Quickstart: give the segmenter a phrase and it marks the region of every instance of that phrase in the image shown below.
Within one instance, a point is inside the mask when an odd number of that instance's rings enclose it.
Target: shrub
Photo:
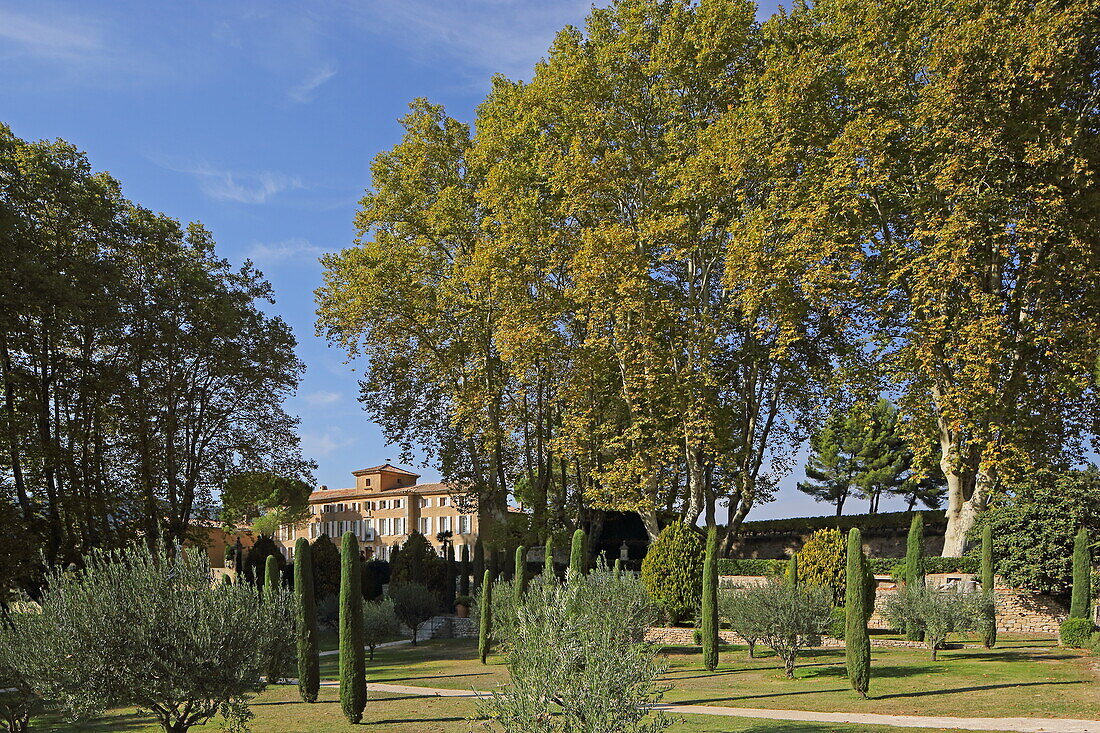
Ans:
[[[785,572],[787,567],[787,561],[771,559],[744,559],[718,558],[718,571],[720,575],[731,576],[744,576],[771,577],[779,575]]]
[[[40,613],[12,615],[13,627],[0,628],[0,654],[29,688],[44,699],[57,703],[72,720],[95,716],[112,707],[136,706],[150,711],[166,731],[185,731],[221,713],[232,725],[243,726],[250,717],[248,698],[263,688],[272,649],[290,637],[292,598],[281,590],[264,602],[251,584],[212,584],[205,553],[150,553],[144,546],[111,553],[97,552],[89,556],[82,572],[53,572],[40,603]]]
[[[397,618],[412,630],[412,644],[417,644],[419,626],[436,615],[439,607],[439,598],[424,585],[417,583],[407,583],[394,588],[390,592]]]
[[[452,543],[448,541],[446,545],[442,577],[441,606],[449,612],[453,609],[456,592],[456,584],[457,572],[454,548]]]
[[[332,595],[321,598],[317,601],[316,608],[316,613],[318,625],[332,631],[338,630],[339,612],[339,601],[337,597]]]
[[[36,713],[41,706],[38,698],[17,673],[0,658],[0,726],[9,733],[23,733],[28,730],[31,715]]]
[[[482,664],[486,664],[490,646],[490,640],[492,629],[492,587],[491,570],[486,569],[483,574],[478,602],[480,612],[479,635],[479,656]]]
[[[839,530],[831,529],[823,529],[815,532],[809,537],[799,552],[798,571],[800,582],[830,589],[834,603],[840,603],[845,596],[845,541]]]
[[[922,634],[925,644],[931,651],[932,659],[937,660],[937,653],[950,633],[970,631],[976,627],[981,613],[981,593],[966,593],[953,589],[934,589],[921,584],[908,584],[901,587],[887,601],[885,615],[896,628],[913,629]]]
[[[760,639],[782,659],[786,676],[792,679],[798,652],[827,631],[831,620],[832,594],[828,589],[808,584],[792,585],[776,581],[768,582],[742,591],[753,596],[752,601],[763,623]]]
[[[317,619],[312,570],[311,550],[308,540],[300,538],[296,541],[294,558],[295,570],[295,580],[294,593],[296,601],[297,621],[296,626],[299,691],[301,699],[308,703],[316,702],[319,691],[319,656],[317,640]]]
[[[455,605],[464,605],[468,608],[472,608],[474,605],[474,600],[472,596],[468,595],[458,595],[455,599]]]
[[[400,623],[396,615],[394,601],[389,598],[365,603],[363,609],[363,638],[365,646],[369,649],[369,660],[373,661],[375,649],[378,645],[389,640],[400,632]]]
[[[675,624],[694,612],[700,606],[704,545],[699,533],[682,522],[674,522],[666,527],[652,544],[642,563],[641,579],[651,596],[664,612],[669,622]]]
[[[1061,624],[1059,630],[1060,642],[1062,646],[1072,648],[1084,648],[1088,646],[1091,636],[1096,629],[1091,619],[1074,617],[1070,617]]]
[[[471,565],[470,562],[470,550],[468,544],[463,544],[461,551],[461,558],[459,574],[458,595],[463,596],[469,596],[471,591],[470,584]]]
[[[844,533],[852,528],[859,528],[863,531],[882,529],[889,530],[903,530],[909,527],[913,512],[881,512],[879,513],[857,515],[806,517],[749,521],[743,523],[739,529],[739,536],[752,536],[805,534],[822,529],[835,529]],[[926,524],[944,527],[946,523],[946,513],[942,510],[923,511]]]
[[[343,535],[341,550],[341,574],[339,624],[339,674],[341,707],[346,718],[353,724],[359,724],[366,702],[365,661],[364,657],[363,620],[360,560],[358,542],[353,533],[347,532]]]
[[[526,569],[526,559],[527,551],[526,547],[522,545],[516,548],[513,578],[513,588],[515,599],[517,604],[522,601],[522,597],[526,589],[527,584]]]
[[[518,623],[507,654],[511,682],[478,705],[480,713],[496,722],[505,733],[556,733],[560,731],[615,731],[619,733],[659,733],[673,722],[653,707],[664,694],[658,682],[665,664],[653,646],[643,641],[646,628],[657,615],[641,583],[631,575],[617,575],[599,566],[587,575],[574,575],[564,584],[546,573],[532,582],[517,613]]]
[[[276,543],[268,536],[259,536],[252,547],[248,549],[245,561],[245,578],[262,587],[266,579],[266,567],[268,557],[274,558],[279,570],[286,563]]]
[[[319,603],[326,598],[337,598],[340,587],[340,553],[330,538],[323,533],[311,543],[311,557],[315,591],[315,597]]]
[[[846,631],[847,617],[845,606],[837,606],[832,608],[830,615],[830,623],[827,635],[837,639],[844,640]]]

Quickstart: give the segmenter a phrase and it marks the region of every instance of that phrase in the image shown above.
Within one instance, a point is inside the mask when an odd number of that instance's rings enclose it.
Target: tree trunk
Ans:
[[[638,513],[642,520],[650,543],[654,543],[659,535],[660,531],[657,515],[655,510],[645,509],[647,510],[640,510]]]
[[[955,471],[945,472],[948,480],[948,506],[946,512],[947,524],[942,557],[962,557],[965,551],[967,534],[974,524],[978,514],[987,508],[989,497],[996,483],[996,475],[994,471],[977,471],[972,483]]]

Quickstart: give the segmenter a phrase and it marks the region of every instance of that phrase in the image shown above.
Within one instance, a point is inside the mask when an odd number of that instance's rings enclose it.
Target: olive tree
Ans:
[[[0,628],[0,654],[30,690],[59,707],[71,721],[95,716],[114,706],[134,706],[151,713],[167,733],[183,733],[220,713],[232,726],[249,720],[248,698],[263,689],[273,654],[282,654],[286,638],[293,637],[292,599],[285,590],[269,591],[263,599],[253,585],[213,583],[204,553],[151,552],[143,546],[115,552],[97,552],[88,557],[84,570],[52,572],[39,604],[41,612],[12,615],[12,626]]]
[[[610,731],[625,733],[659,733],[672,723],[667,717],[652,708],[664,694],[658,680],[666,665],[653,646],[644,641],[645,630],[659,615],[638,579],[599,567],[586,575],[571,573],[566,584],[546,573],[532,582],[516,613],[516,622],[509,639],[506,655],[511,680],[478,705],[481,713],[499,725],[505,733],[554,733],[565,730]]]
[[[364,644],[369,650],[369,660],[373,661],[375,647],[397,635],[400,631],[400,623],[395,613],[394,601],[388,597],[376,602],[366,602],[363,607],[363,638]]]
[[[923,633],[925,643],[931,652],[932,659],[936,661],[938,650],[942,648],[949,633],[971,631],[977,628],[986,610],[983,604],[985,600],[982,593],[966,592],[952,588],[937,589],[918,584],[908,584],[899,588],[897,592],[888,599],[885,608],[885,616],[894,627],[910,629]]]
[[[753,596],[752,602],[765,622],[759,639],[775,652],[782,661],[787,678],[792,678],[799,651],[810,645],[812,639],[819,638],[830,627],[833,592],[830,588],[806,584],[793,585],[776,581],[769,581],[745,591]]]
[[[439,606],[439,598],[424,586],[418,583],[407,583],[394,588],[390,593],[397,618],[412,630],[412,644],[417,644],[419,626],[437,614]]]
[[[765,633],[769,623],[758,603],[758,596],[749,589],[722,589],[719,593],[719,618],[729,624],[732,631],[744,640],[747,645],[750,659],[755,656],[755,646]]]

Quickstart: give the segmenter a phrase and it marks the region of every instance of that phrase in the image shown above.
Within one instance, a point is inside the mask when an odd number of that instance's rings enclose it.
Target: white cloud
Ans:
[[[341,394],[336,392],[324,391],[317,391],[302,395],[302,399],[308,404],[315,407],[320,407],[330,405],[338,402],[341,398]]]
[[[334,76],[337,72],[336,67],[331,64],[325,64],[300,83],[291,88],[287,93],[288,97],[293,101],[299,103],[304,103],[312,100],[314,91]]]
[[[440,54],[451,61],[465,66],[472,75],[503,73],[512,78],[529,78],[535,63],[544,56],[556,33],[565,25],[582,23],[592,5],[592,0],[457,0],[444,3],[434,0],[378,0],[363,4],[354,0],[345,7],[364,27],[398,41],[414,52],[434,62]]]
[[[306,239],[298,237],[271,243],[256,242],[251,245],[244,255],[258,265],[270,265],[304,256],[314,260],[325,251],[321,248],[313,245]]]
[[[338,428],[332,428],[322,433],[306,432],[301,435],[301,447],[305,458],[327,457],[339,449],[353,444],[355,440],[344,435],[342,430]]]
[[[50,17],[35,17],[0,8],[0,42],[17,46],[25,53],[39,57],[51,59],[67,59],[100,53],[104,47],[101,31],[93,25],[68,17],[57,15]]]
[[[237,172],[217,169],[204,164],[195,166],[179,167],[165,165],[170,169],[189,174],[195,177],[202,192],[211,199],[250,204],[260,204],[285,191],[306,188],[298,177],[270,171],[248,172]]]

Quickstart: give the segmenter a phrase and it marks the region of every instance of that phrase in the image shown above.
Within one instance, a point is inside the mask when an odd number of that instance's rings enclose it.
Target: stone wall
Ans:
[[[1061,623],[1068,615],[1067,610],[1062,604],[1049,596],[1004,586],[998,577],[994,591],[997,609],[997,626],[999,632],[1057,635]],[[869,620],[869,629],[886,630],[891,628],[882,613],[888,598],[897,591],[897,585],[889,576],[877,575],[875,610]],[[975,587],[977,578],[974,574],[958,573],[954,574],[936,574],[927,576],[927,582],[938,587],[949,585],[961,585],[965,588]],[[744,587],[764,582],[766,578],[753,576],[721,576],[719,582],[722,587]],[[691,629],[687,629],[690,638]]]

